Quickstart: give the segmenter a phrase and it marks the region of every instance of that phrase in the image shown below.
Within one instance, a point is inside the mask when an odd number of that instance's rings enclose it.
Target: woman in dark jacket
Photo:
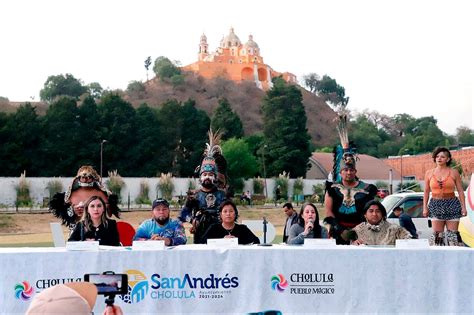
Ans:
[[[219,208],[219,214],[220,222],[215,224],[211,225],[205,233],[203,237],[204,243],[207,243],[207,239],[226,238],[238,238],[238,244],[260,244],[258,237],[256,237],[246,225],[236,223],[238,216],[238,211],[236,205],[232,201],[228,200],[222,203]]]
[[[68,241],[99,241],[100,246],[101,245],[120,246],[119,237],[116,221],[115,220],[107,219],[106,214],[106,205],[104,200],[98,196],[92,196],[85,204],[84,208],[85,208],[81,221],[76,226]]]

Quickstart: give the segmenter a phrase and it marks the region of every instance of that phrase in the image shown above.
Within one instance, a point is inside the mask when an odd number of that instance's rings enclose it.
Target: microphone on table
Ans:
[[[263,217],[263,243],[258,245],[261,246],[271,246],[273,245],[266,242],[267,226],[268,220],[267,222],[266,217]]]

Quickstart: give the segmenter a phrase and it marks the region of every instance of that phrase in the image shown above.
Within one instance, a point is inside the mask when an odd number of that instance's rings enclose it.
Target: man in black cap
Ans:
[[[170,214],[169,203],[164,199],[157,199],[153,201],[152,208],[152,218],[145,221],[140,225],[134,237],[134,240],[162,240],[165,242],[165,246],[173,246],[186,244],[187,240],[184,228],[181,222],[170,218]]]

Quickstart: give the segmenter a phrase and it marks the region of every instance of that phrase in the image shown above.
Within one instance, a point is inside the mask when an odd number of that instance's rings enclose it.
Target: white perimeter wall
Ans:
[[[140,182],[144,181],[147,182],[150,190],[149,195],[150,201],[161,195],[156,188],[160,178],[142,178],[130,177],[128,178],[123,178],[125,185],[121,192],[122,204],[127,204],[130,196],[130,203],[135,205],[135,200],[139,193],[140,187]],[[30,185],[30,195],[35,206],[42,205],[43,199],[49,197],[49,192],[47,188],[48,181],[56,180],[62,181],[64,192],[74,179],[70,177],[66,178],[50,177],[31,177],[26,179]],[[19,177],[0,177],[0,207],[14,207],[16,199],[16,187],[19,181]],[[195,187],[199,186],[198,179],[182,178],[173,178],[174,184],[174,196],[185,195],[188,189],[190,180],[195,182]],[[320,184],[324,184],[325,180],[304,179],[304,187],[303,194],[308,195],[313,194],[313,185]],[[275,186],[274,178],[266,180],[268,195],[268,199],[273,199]],[[253,181],[250,179],[245,182],[244,191],[248,190],[253,194]],[[294,179],[289,179],[289,196],[292,196]],[[363,180],[369,183],[375,183],[375,180]],[[399,181],[394,181],[393,186],[398,185]],[[104,178],[105,183],[108,178]]]

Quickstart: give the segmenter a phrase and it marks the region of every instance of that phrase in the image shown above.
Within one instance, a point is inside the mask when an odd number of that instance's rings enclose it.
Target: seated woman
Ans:
[[[327,230],[323,227],[319,225],[319,217],[317,209],[315,205],[311,203],[306,203],[302,205],[299,215],[298,223],[292,225],[289,232],[289,236],[287,242],[289,244],[303,244],[305,238],[328,238],[328,234]]]
[[[69,239],[69,241],[99,241],[100,246],[101,245],[120,246],[119,238],[116,221],[115,220],[107,219],[106,214],[106,205],[102,197],[94,196],[88,199],[84,206],[85,211],[84,212],[81,220],[76,226]]]
[[[397,239],[411,239],[411,234],[406,229],[396,224],[392,224],[386,221],[387,213],[385,207],[378,201],[372,200],[365,205],[364,214],[366,221],[358,225],[353,229],[357,235],[357,239],[351,242],[352,245],[395,245]]]
[[[251,231],[246,225],[236,223],[238,216],[238,211],[236,206],[231,200],[225,200],[219,207],[219,217],[221,222],[211,225],[205,233],[203,237],[204,243],[207,243],[207,239],[224,238],[238,238],[238,243],[243,245],[248,244],[259,244],[260,242],[258,238]]]

